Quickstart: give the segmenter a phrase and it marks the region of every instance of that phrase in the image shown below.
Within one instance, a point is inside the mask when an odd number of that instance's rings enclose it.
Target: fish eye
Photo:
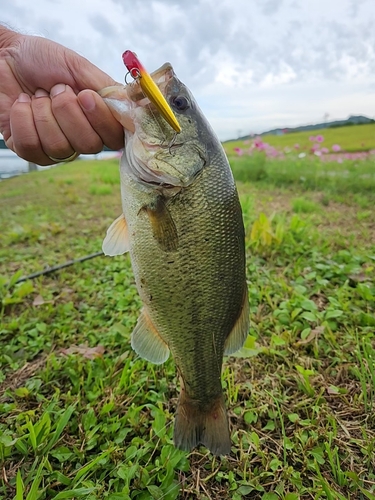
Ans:
[[[184,96],[176,96],[172,101],[173,106],[177,109],[177,110],[182,111],[186,110],[189,106],[189,102],[187,98]]]

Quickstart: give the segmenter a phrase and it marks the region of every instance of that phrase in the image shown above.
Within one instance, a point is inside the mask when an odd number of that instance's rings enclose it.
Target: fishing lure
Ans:
[[[177,133],[181,133],[181,128],[174,113],[150,75],[146,70],[135,54],[132,51],[128,50],[122,54],[123,61],[133,79],[139,79],[140,85],[144,93],[157,108],[167,122]]]

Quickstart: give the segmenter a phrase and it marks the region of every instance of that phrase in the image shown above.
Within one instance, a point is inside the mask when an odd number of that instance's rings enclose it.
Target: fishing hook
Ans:
[[[168,145],[168,150],[170,155],[173,156],[173,154],[171,150],[171,149],[175,142],[177,137],[177,132],[175,132],[174,131],[173,136],[169,144]]]
[[[127,79],[129,75],[135,80],[137,80],[142,77],[141,76],[140,71],[136,68],[131,69],[133,70],[126,72],[124,80],[125,80],[125,84],[129,85],[130,84],[134,82],[128,82]]]

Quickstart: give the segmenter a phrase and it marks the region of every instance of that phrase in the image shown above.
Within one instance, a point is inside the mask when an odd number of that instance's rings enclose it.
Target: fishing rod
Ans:
[[[101,251],[99,252],[93,253],[77,259],[70,260],[62,264],[53,266],[47,268],[42,271],[36,272],[26,276],[20,278],[13,284],[16,284],[45,275],[52,273],[64,268],[69,267],[77,263],[83,262],[97,257],[105,254]]]

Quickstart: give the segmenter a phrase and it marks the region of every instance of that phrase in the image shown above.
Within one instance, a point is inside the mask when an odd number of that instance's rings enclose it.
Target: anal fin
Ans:
[[[148,361],[157,364],[162,364],[169,358],[169,349],[167,345],[161,337],[144,309],[143,309],[138,319],[138,321],[131,335],[131,346],[137,354]]]
[[[248,298],[248,291],[246,287],[246,289],[242,309],[240,314],[232,330],[227,338],[225,342],[225,348],[224,355],[230,355],[234,353],[240,349],[243,345],[246,339],[249,332],[250,320],[250,310]]]
[[[129,237],[127,223],[124,214],[121,214],[111,225],[108,229],[106,236],[103,242],[102,249],[105,255],[111,256],[120,255],[128,251],[129,251]]]

